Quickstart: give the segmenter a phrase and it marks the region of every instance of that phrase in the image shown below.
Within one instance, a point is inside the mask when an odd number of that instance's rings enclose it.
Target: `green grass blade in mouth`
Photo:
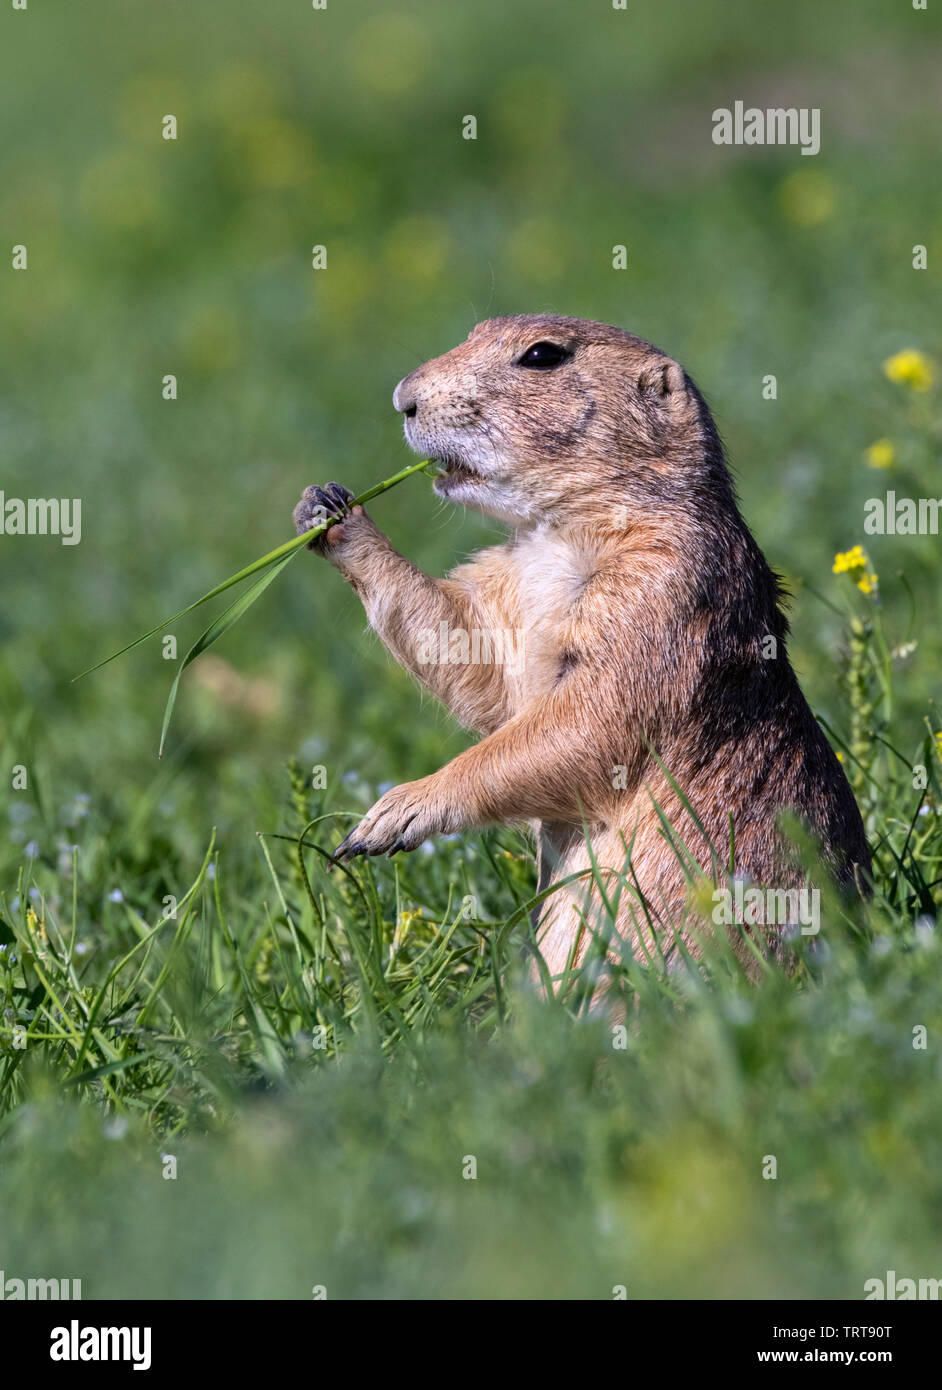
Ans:
[[[237,572],[185,608],[180,610],[112,654],[77,675],[73,681],[92,673],[161,632],[202,605],[254,574],[288,557],[335,524],[337,519],[329,519],[326,523],[291,539]],[[364,504],[403,481],[413,474],[430,467],[429,460],[423,460],[404,469],[353,499],[351,506]]]

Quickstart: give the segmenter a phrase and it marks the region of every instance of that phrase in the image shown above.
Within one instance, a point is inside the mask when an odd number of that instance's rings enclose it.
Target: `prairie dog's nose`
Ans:
[[[392,396],[394,408],[409,418],[413,418],[417,411],[417,401],[412,379],[412,375],[402,379],[397,385]]]

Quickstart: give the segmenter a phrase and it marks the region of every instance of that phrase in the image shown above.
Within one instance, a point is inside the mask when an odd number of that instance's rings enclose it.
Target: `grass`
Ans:
[[[105,828],[83,816],[78,847],[53,888],[35,863],[5,907],[0,966],[4,1181],[17,1196],[4,1227],[7,1268],[68,1268],[99,1296],[307,1297],[316,1283],[332,1296],[607,1297],[622,1283],[636,1296],[861,1296],[864,1282],[887,1268],[931,1270],[942,1200],[937,1174],[942,978],[934,916],[942,870],[938,740],[926,736],[911,754],[928,768],[928,788],[914,791],[911,765],[875,733],[854,754],[877,870],[873,903],[849,906],[826,894],[821,937],[796,944],[801,962],[793,979],[771,968],[755,987],[720,942],[707,949],[705,971],[614,967],[612,987],[622,1010],[592,1011],[600,953],[548,1000],[529,982],[522,953],[534,888],[530,855],[513,832],[449,840],[427,853],[324,872],[325,858],[358,806],[344,788],[314,792],[297,762],[288,769],[280,830],[258,833],[256,858],[263,886],[250,904],[211,835],[193,879],[155,922],[148,908],[169,885],[152,875],[135,894],[102,901],[81,866],[114,863]],[[878,607],[845,585],[865,640],[847,664],[850,689],[873,694],[874,723],[888,701]]]
[[[679,26],[673,9],[585,19],[545,4],[512,24],[496,0],[462,11],[425,2],[394,21],[380,4],[311,18],[294,5],[242,6],[232,24],[207,0],[166,21],[102,0],[108,44],[77,14],[39,10],[11,37],[1,200],[12,241],[30,244],[30,270],[7,283],[3,486],[8,496],[82,495],[85,536],[71,549],[48,537],[0,537],[0,811],[0,1265],[8,1274],[82,1277],[87,1296],[374,1296],[634,1297],[861,1297],[868,1277],[939,1275],[942,987],[936,923],[941,895],[939,537],[865,535],[867,498],[938,494],[939,394],[882,367],[908,348],[937,363],[938,235],[923,16],[855,5],[854,23],[810,3],[770,8],[761,33],[718,2]],[[358,603],[319,557],[307,556],[186,673],[165,760],[153,756],[171,670],[156,640],[75,685],[76,672],[282,538],[302,487],[336,477],[355,489],[395,471],[404,450],[387,397],[399,376],[459,339],[486,312],[551,309],[619,322],[675,352],[707,392],[726,438],[750,525],[791,588],[794,663],[855,787],[875,854],[875,898],[865,907],[829,899],[792,979],[770,970],[753,986],[719,947],[702,974],[625,966],[616,977],[629,1027],[589,1009],[596,963],[552,1000],[533,990],[524,963],[535,871],[525,838],[510,829],[438,840],[413,854],[324,874],[324,856],[388,783],[425,774],[462,749],[465,739],[364,634]],[[784,88],[822,105],[822,153],[716,151],[708,144],[713,106]],[[443,512],[417,483],[377,500],[370,510],[411,559],[437,573],[496,534],[483,519]],[[168,109],[181,118],[176,146],[151,137]],[[479,141],[460,142],[461,112],[479,112]],[[830,569],[859,542],[868,568]],[[611,270],[611,245],[629,244],[629,272]],[[310,245],[328,244],[328,271],[310,270]],[[929,270],[911,269],[912,243],[929,243]],[[178,400],[160,396],[165,373],[178,375]],[[172,624],[184,652],[197,634]]]

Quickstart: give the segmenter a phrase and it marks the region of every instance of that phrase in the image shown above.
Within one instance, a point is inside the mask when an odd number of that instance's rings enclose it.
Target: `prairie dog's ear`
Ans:
[[[671,359],[661,359],[644,367],[638,378],[638,390],[656,399],[662,399],[664,404],[673,404],[675,400],[682,400],[686,395],[685,374],[683,368]]]

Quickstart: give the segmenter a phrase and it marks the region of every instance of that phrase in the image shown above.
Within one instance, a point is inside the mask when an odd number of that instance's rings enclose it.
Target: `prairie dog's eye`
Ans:
[[[528,348],[517,361],[516,365],[532,369],[545,370],[551,369],[568,360],[572,355],[571,351],[554,343],[546,341],[540,341]]]

